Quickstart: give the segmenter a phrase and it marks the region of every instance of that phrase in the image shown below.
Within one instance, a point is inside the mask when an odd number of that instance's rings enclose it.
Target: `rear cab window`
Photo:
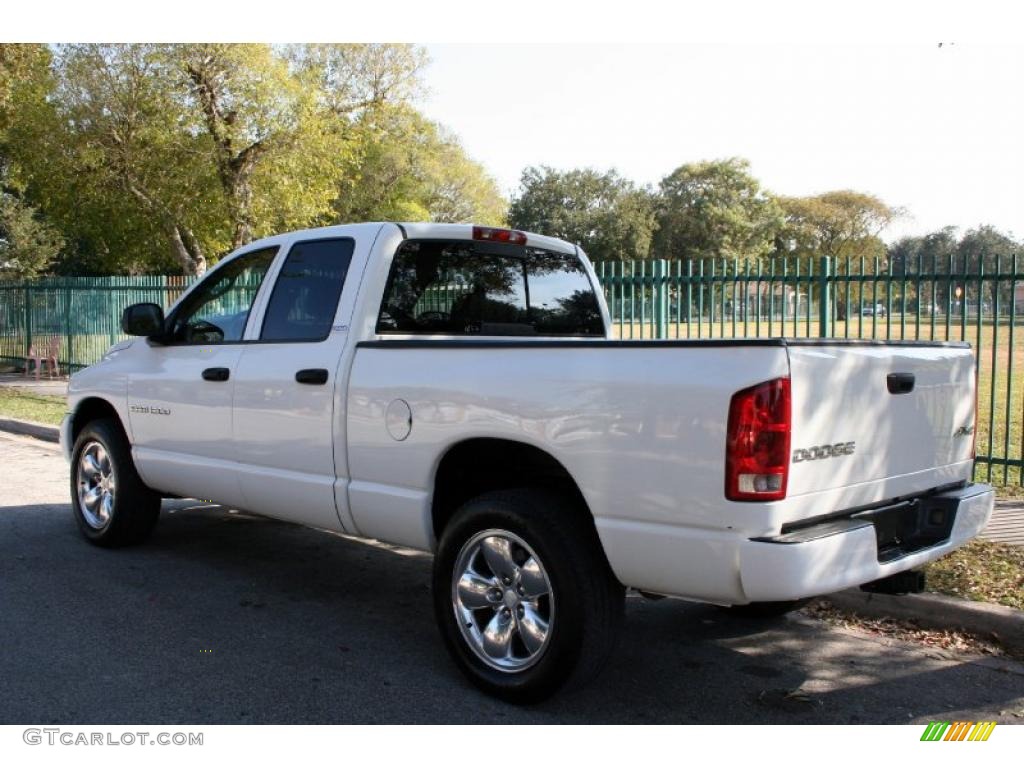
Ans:
[[[604,337],[603,321],[596,292],[580,260],[574,255],[529,246],[464,240],[405,240],[395,252],[376,327],[377,334],[417,334],[483,336],[557,336]]]

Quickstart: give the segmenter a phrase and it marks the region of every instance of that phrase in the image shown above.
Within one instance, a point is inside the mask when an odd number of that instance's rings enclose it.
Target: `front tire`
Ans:
[[[433,594],[436,618],[448,651],[465,676],[484,692],[513,703],[531,703],[544,699],[567,684],[581,685],[595,675],[613,650],[624,611],[624,589],[611,572],[592,526],[570,497],[533,488],[492,492],[471,500],[460,508],[442,535],[434,565]]]
[[[159,517],[161,498],[145,486],[135,469],[128,441],[120,425],[112,419],[99,419],[86,425],[76,439],[71,457],[70,485],[73,514],[80,530],[87,540],[99,546],[118,547],[140,543],[150,535]]]

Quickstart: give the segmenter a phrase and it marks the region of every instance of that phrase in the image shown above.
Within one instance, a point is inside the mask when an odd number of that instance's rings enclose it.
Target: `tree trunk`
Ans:
[[[267,149],[261,138],[239,150],[235,128],[237,114],[223,105],[223,83],[218,82],[215,61],[209,60],[187,63],[185,70],[192,83],[203,113],[207,129],[216,147],[215,157],[219,179],[228,203],[234,226],[231,249],[236,249],[253,240],[254,225],[252,209],[252,199],[251,174],[259,159]]]
[[[200,247],[191,230],[181,225],[173,224],[169,226],[169,232],[172,249],[172,253],[181,265],[183,274],[187,276],[201,276],[205,273],[207,266],[207,261]]]
[[[253,239],[254,224],[252,213],[252,190],[247,171],[237,175],[234,188],[228,192],[232,195],[232,206],[235,224],[232,247],[233,250],[241,247]]]
[[[143,206],[158,216],[162,222],[169,238],[172,255],[180,263],[184,276],[201,276],[206,272],[207,261],[200,245],[190,228],[178,222],[169,209],[149,194],[138,184],[131,180],[126,180],[125,183],[129,190]]]

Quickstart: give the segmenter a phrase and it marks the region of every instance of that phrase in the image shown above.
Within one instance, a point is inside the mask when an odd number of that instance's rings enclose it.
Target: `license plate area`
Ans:
[[[949,539],[955,520],[958,500],[949,498],[931,497],[902,502],[853,514],[854,519],[869,521],[875,529],[878,557],[880,563],[890,562],[918,551],[932,547]]]

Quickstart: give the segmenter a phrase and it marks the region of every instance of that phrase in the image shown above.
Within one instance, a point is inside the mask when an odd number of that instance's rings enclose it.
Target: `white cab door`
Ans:
[[[166,343],[143,342],[137,345],[139,358],[128,380],[127,396],[135,462],[147,485],[164,492],[237,506],[241,501],[231,439],[231,408],[236,374],[248,320],[264,279],[276,255],[277,247],[261,248],[224,261],[187,295],[168,317]]]
[[[369,246],[356,237],[337,237],[312,240],[296,240],[286,254],[259,320],[258,338],[244,345],[234,381],[233,437],[239,477],[245,507],[254,512],[331,530],[344,530],[335,500],[336,452],[344,450],[344,433],[335,425],[344,424],[344,398],[335,396],[345,388],[338,378],[347,342],[352,300],[358,281],[350,278],[350,267]]]

